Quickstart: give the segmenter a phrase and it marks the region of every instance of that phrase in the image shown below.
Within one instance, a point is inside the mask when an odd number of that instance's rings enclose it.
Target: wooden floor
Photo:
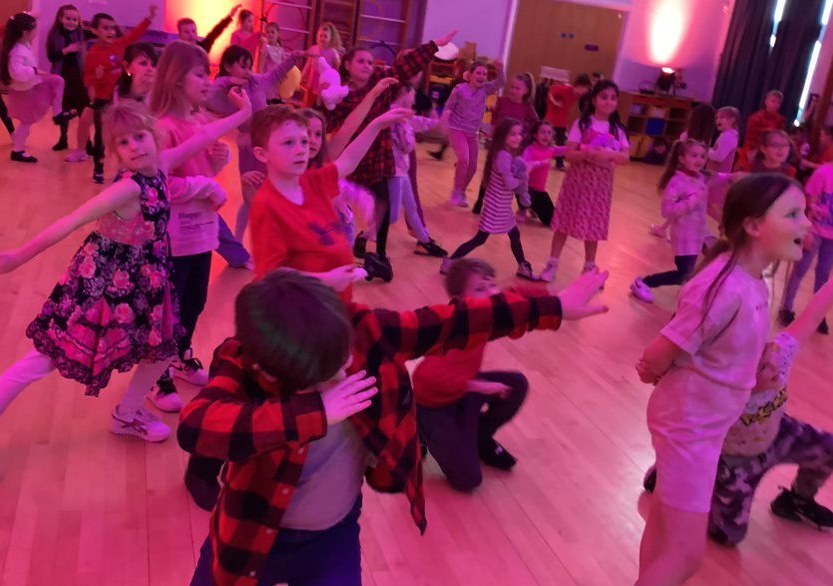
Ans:
[[[410,520],[405,498],[366,491],[362,528],[364,583],[369,586],[448,585],[624,585],[634,580],[646,502],[640,479],[653,458],[644,411],[651,389],[638,381],[633,366],[642,349],[670,316],[676,289],[659,290],[655,306],[642,305],[626,294],[633,276],[670,266],[672,257],[669,247],[646,232],[657,213],[656,169],[636,164],[617,171],[610,242],[601,246],[599,263],[612,273],[603,297],[611,312],[586,322],[565,324],[560,333],[536,333],[514,343],[494,342],[487,354],[487,367],[522,370],[533,385],[525,409],[498,436],[520,460],[513,473],[486,471],[484,485],[470,496],[451,492],[431,458],[425,465],[429,528],[422,538]],[[188,584],[209,516],[192,505],[181,482],[186,458],[173,439],[158,446],[108,434],[109,413],[127,383],[128,375],[119,375],[99,399],[85,398],[79,385],[53,376],[29,388],[0,420],[0,582],[3,586],[92,585],[166,586]],[[748,539],[735,550],[710,546],[705,564],[692,585],[833,585],[833,535],[782,521],[769,514],[768,503],[794,472],[785,466],[764,479],[756,500]],[[42,160],[31,167],[8,163],[9,140],[0,137],[0,250],[17,245],[95,193],[88,164],[66,164],[48,149],[55,140],[54,126],[42,124],[34,131],[30,150]],[[79,233],[12,274],[0,277],[0,369],[6,367],[31,348],[23,333],[85,234]],[[357,286],[356,296],[365,302],[397,308],[445,302],[436,260],[413,256],[411,239],[402,224],[393,228],[390,247],[396,273],[394,283]],[[791,385],[790,413],[833,430],[833,398],[830,393],[832,339],[816,336],[800,355]],[[476,220],[469,211],[444,207],[452,179],[452,163],[429,160],[419,146],[421,193],[430,229],[437,240],[451,250],[474,233]],[[252,275],[215,262],[208,304],[196,334],[196,354],[207,360],[214,346],[231,333],[232,298]],[[477,253],[497,266],[501,279],[511,283],[515,268],[506,238],[494,237]],[[548,256],[550,232],[542,226],[523,226],[524,249],[537,271]],[[576,276],[582,264],[581,244],[569,242],[557,286]],[[232,196],[223,213],[231,221],[240,201],[233,167],[220,177]],[[833,507],[833,490],[828,485],[818,498]],[[549,191],[555,195],[563,175],[553,172]],[[197,390],[182,383],[182,393],[189,399]],[[783,283],[777,278],[776,298],[780,298]],[[806,302],[806,289],[799,298],[799,308]],[[171,426],[175,415],[162,415]]]

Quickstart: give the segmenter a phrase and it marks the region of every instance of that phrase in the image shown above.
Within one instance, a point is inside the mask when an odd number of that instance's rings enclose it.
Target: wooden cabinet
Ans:
[[[697,103],[691,99],[626,92],[621,92],[619,102],[619,112],[622,122],[628,130],[632,158],[641,158],[647,153],[656,138],[663,138],[670,144],[674,142],[686,128],[691,110]]]

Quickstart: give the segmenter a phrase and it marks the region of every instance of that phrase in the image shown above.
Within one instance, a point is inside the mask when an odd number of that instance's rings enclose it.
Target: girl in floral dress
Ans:
[[[172,292],[167,228],[170,215],[166,176],[169,169],[177,167],[252,115],[249,99],[237,88],[230,93],[239,110],[235,114],[202,127],[202,132],[173,148],[157,152],[155,121],[141,105],[128,102],[111,107],[106,115],[111,144],[126,172],[110,187],[54,223],[18,249],[0,253],[0,274],[11,272],[84,225],[97,219],[97,225],[70,261],[68,269],[26,331],[35,349],[0,375],[0,413],[29,385],[56,370],[64,377],[85,384],[87,395],[97,395],[108,383],[113,371],[125,372],[137,367],[122,400],[112,412],[111,431],[116,434],[137,436],[147,441],[162,441],[170,435],[170,428],[142,407],[147,392],[177,354],[177,339],[182,330],[178,323],[178,304]]]
[[[555,279],[560,257],[568,236],[585,241],[585,261],[583,273],[596,268],[596,255],[599,241],[607,241],[612,199],[614,166],[629,162],[629,144],[626,131],[621,123],[617,112],[619,92],[618,86],[612,81],[602,80],[591,90],[589,107],[573,125],[568,135],[567,160],[571,163],[563,182],[551,225],[554,232],[551,248],[551,257],[540,276],[542,280],[551,281]]]

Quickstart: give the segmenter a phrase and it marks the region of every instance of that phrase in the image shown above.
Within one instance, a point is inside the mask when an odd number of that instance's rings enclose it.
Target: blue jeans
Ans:
[[[245,266],[251,258],[250,254],[241,243],[234,236],[223,218],[219,216],[219,246],[217,249],[217,253],[226,260],[229,265],[234,268],[241,268]]]
[[[391,224],[395,223],[399,220],[400,209],[404,209],[404,214],[409,225],[416,235],[418,241],[424,243],[429,241],[430,237],[424,224],[420,216],[415,197],[409,177],[401,177],[397,176],[389,179],[389,189]]]
[[[275,543],[259,576],[258,586],[271,586],[287,582],[290,586],[361,586],[361,557],[359,535],[360,529],[358,521],[361,512],[362,500],[360,495],[350,512],[342,521],[326,530],[318,531],[308,531],[288,529],[280,529]],[[209,586],[213,584],[211,573],[213,557],[210,541],[206,539],[190,586]]]

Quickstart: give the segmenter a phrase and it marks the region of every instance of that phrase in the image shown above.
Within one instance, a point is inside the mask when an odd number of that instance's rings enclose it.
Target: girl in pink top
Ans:
[[[740,416],[756,383],[756,373],[769,332],[768,289],[762,275],[765,268],[778,259],[797,261],[802,253],[801,244],[811,225],[805,215],[805,198],[800,185],[784,175],[762,174],[745,178],[730,188],[723,214],[724,239],[715,246],[699,272],[682,288],[674,317],[646,349],[636,368],[642,382],[656,385],[648,404],[647,420],[657,458],[657,488],[642,540],[638,586],[681,585],[694,575],[704,554],[708,518],[718,461],[727,432]]]
[[[654,302],[651,288],[682,284],[693,271],[706,234],[706,216],[707,194],[711,183],[727,184],[723,174],[710,180],[702,172],[706,164],[707,148],[703,143],[692,139],[675,143],[668,165],[659,183],[659,187],[662,191],[662,214],[667,220],[671,230],[671,240],[676,270],[650,275],[643,278],[637,277],[631,286],[630,291],[637,298],[648,303]]]
[[[531,201],[531,209],[545,226],[549,226],[551,222],[554,208],[551,198],[547,191],[547,183],[551,166],[550,162],[553,158],[562,157],[566,154],[567,148],[563,146],[552,146],[554,130],[550,123],[543,119],[534,124],[531,130],[530,142],[523,152],[523,158],[527,163],[529,171],[529,193]],[[522,221],[525,215],[523,208],[518,212],[518,220]]]
[[[255,21],[255,17],[252,11],[243,9],[238,16],[238,29],[232,33],[230,44],[240,46],[247,50],[255,57],[262,41],[262,33],[254,31]]]
[[[818,256],[815,272],[814,292],[818,291],[827,281],[833,268],[833,163],[826,163],[817,169],[810,178],[805,187],[809,210],[808,214],[812,222],[812,231],[805,244],[805,249],[800,261],[794,265],[785,289],[783,305],[779,313],[779,321],[784,325],[789,325],[795,318],[794,303],[801,281],[809,270],[814,258]],[[818,325],[818,332],[828,335],[829,329],[825,318]]]
[[[206,303],[213,250],[219,247],[219,208],[226,202],[226,193],[212,180],[230,159],[230,150],[224,143],[217,141],[171,169],[168,176],[171,204],[171,219],[168,227],[173,267],[172,283],[181,305],[180,320],[185,332],[178,342],[178,355],[170,368],[157,381],[148,399],[163,412],[178,412],[183,405],[170,374],[196,385],[204,385],[208,379],[207,373],[192,350],[192,339],[198,319]],[[159,139],[164,148],[177,146],[199,133],[201,128],[213,120],[202,108],[210,85],[208,56],[200,47],[180,40],[168,46],[161,57],[157,71],[158,81],[150,103],[150,110],[158,118]]]
[[[304,105],[308,107],[314,106],[320,92],[319,83],[319,73],[317,63],[319,57],[323,57],[333,69],[338,70],[341,62],[341,53],[344,49],[339,32],[332,22],[323,22],[316,33],[316,42],[307,51],[308,58],[302,72],[301,84],[306,90],[304,98]]]

